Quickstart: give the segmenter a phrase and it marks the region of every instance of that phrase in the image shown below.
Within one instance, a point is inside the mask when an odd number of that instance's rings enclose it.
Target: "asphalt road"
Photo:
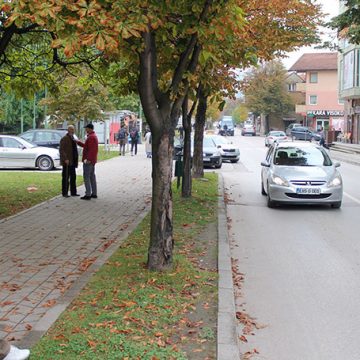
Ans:
[[[221,171],[224,177],[226,191],[229,197],[228,210],[230,240],[232,245],[232,257],[238,260],[239,271],[244,274],[244,280],[236,300],[237,310],[254,319],[254,323],[261,328],[251,330],[252,335],[245,334],[240,349],[242,354],[253,352],[251,359],[284,360],[360,360],[360,237],[358,228],[360,220],[360,167],[344,163],[340,168],[344,182],[344,198],[341,210],[318,206],[291,206],[269,209],[266,205],[266,198],[260,194],[260,163],[265,157],[266,150],[262,137],[235,137],[230,139],[241,147],[241,159],[239,164],[224,164]],[[239,335],[243,334],[244,326],[239,324]]]

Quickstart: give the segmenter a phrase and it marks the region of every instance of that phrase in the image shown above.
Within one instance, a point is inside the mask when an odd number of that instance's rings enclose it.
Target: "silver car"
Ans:
[[[285,141],[288,139],[284,131],[270,131],[265,138],[265,146],[269,147],[271,145],[276,142],[280,142]]]
[[[219,149],[223,160],[228,160],[232,163],[237,163],[240,159],[240,151],[238,147],[231,142],[226,138],[222,136],[216,135],[212,135],[214,136],[209,136],[215,143],[218,149]]]
[[[44,171],[47,171],[60,166],[60,157],[58,149],[37,146],[21,138],[16,136],[0,135],[0,168],[37,168]]]
[[[343,184],[341,176],[338,170],[340,163],[333,163],[327,151],[322,147],[316,144],[299,142],[283,142],[285,143],[274,144],[268,151],[266,158],[261,164],[261,191],[263,195],[267,195],[267,205],[271,208],[279,204],[328,204],[335,208],[341,208],[343,192]]]

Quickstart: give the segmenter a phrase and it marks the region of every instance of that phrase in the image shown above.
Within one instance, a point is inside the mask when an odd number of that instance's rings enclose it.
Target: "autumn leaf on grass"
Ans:
[[[30,192],[35,192],[39,189],[37,187],[33,186],[29,186],[28,188],[27,186],[27,191]]]
[[[92,348],[95,348],[97,345],[97,343],[91,340],[87,340],[88,345]]]

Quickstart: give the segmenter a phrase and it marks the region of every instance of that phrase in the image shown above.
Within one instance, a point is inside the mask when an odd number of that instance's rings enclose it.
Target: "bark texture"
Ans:
[[[193,160],[193,168],[192,170],[194,178],[200,178],[204,176],[203,153],[203,141],[205,125],[206,121],[207,101],[207,97],[200,86],[198,93],[198,104],[195,121],[194,147]]]
[[[192,191],[191,161],[191,114],[188,113],[188,97],[186,96],[183,103],[182,108],[182,120],[184,132],[184,137],[183,160],[183,168],[182,189],[182,197],[191,197]]]

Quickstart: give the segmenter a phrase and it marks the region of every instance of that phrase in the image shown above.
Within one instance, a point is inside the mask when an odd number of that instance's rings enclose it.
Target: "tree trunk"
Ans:
[[[192,191],[192,187],[191,164],[191,115],[188,114],[188,96],[186,96],[183,103],[182,108],[182,121],[184,132],[184,136],[183,159],[183,167],[182,190],[182,197],[186,198],[191,197]]]
[[[148,253],[148,268],[151,270],[164,270],[170,268],[172,264],[172,252],[174,244],[173,237],[172,212],[172,191],[171,187],[172,181],[173,159],[173,142],[172,140],[174,135],[166,131],[159,133],[152,133],[152,200],[151,223],[151,231],[149,248]]]
[[[204,176],[203,155],[203,139],[206,120],[207,102],[208,97],[204,93],[202,88],[200,88],[198,94],[198,106],[195,121],[194,149],[193,160],[193,178],[200,178]]]

